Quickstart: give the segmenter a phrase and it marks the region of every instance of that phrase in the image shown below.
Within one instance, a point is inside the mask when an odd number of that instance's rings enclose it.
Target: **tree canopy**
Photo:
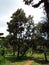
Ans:
[[[24,4],[31,5],[33,6],[31,7],[38,8],[43,2],[44,4],[44,9],[46,13],[47,19],[46,24],[44,21],[44,25],[43,28],[45,31],[46,32],[47,32],[49,38],[49,1],[47,0],[38,0],[40,1],[36,4],[34,4],[34,0],[22,0],[26,3]]]

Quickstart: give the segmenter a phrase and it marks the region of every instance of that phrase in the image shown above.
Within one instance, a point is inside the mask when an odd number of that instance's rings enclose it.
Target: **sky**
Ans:
[[[4,36],[8,35],[8,32],[6,31],[8,27],[7,24],[7,22],[9,22],[11,18],[10,18],[12,15],[18,8],[22,8],[26,14],[26,16],[31,15],[34,17],[34,21],[35,23],[39,22],[42,18],[40,18],[44,16],[43,11],[42,5],[44,4],[40,5],[40,6],[41,7],[37,8],[36,9],[30,6],[23,4],[25,3],[21,0],[0,0],[0,32],[4,33]],[[38,0],[36,0],[36,2],[37,4]],[[34,1],[35,1],[35,0],[34,0]]]

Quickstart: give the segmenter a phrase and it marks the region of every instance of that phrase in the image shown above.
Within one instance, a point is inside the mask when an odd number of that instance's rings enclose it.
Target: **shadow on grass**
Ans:
[[[14,63],[15,62],[20,62],[29,60],[33,60],[35,63],[44,64],[49,64],[49,60],[48,62],[44,62],[46,61],[42,59],[44,58],[37,57],[37,58],[24,56],[25,57],[19,57],[19,58],[15,56],[11,55],[7,55],[5,58],[9,61]]]
[[[32,58],[30,59],[37,63],[42,64],[49,64],[49,59],[47,62],[41,58],[33,58],[35,57]]]
[[[33,57],[29,57],[23,56],[25,57],[19,57],[19,58],[15,56],[11,56],[13,55],[9,56],[11,55],[5,57],[8,61],[13,62],[18,62],[25,61],[26,59],[26,61],[32,58]]]

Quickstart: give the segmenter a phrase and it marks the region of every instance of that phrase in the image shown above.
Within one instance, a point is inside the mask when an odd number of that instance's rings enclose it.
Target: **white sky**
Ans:
[[[10,21],[10,18],[15,11],[19,8],[22,8],[26,14],[27,16],[31,14],[33,17],[34,15],[34,19],[35,23],[36,23],[41,20],[40,18],[44,16],[43,11],[44,10],[40,7],[42,7],[42,5],[38,8],[35,9],[30,6],[23,4],[25,3],[21,0],[0,0],[0,32],[3,32],[5,36],[9,33],[5,30],[7,30],[7,22]],[[37,2],[38,0],[35,1]],[[41,9],[40,9],[40,8],[41,8]]]

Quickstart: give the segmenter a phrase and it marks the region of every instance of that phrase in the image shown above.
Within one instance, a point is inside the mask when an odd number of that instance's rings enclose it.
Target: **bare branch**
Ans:
[[[23,0],[25,3],[26,4],[28,5],[29,3],[30,5],[33,0]]]
[[[35,8],[36,8],[40,6],[41,3],[43,3],[43,0],[42,0],[40,1],[38,2],[40,3],[33,5],[31,6]]]

